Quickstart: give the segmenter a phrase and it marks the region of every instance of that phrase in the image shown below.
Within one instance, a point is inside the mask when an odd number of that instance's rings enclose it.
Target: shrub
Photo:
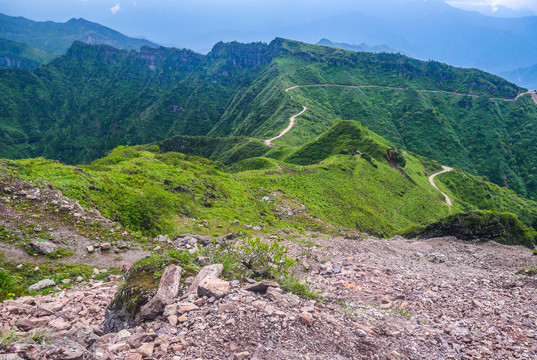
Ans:
[[[289,270],[296,262],[289,258],[287,254],[288,248],[281,244],[281,238],[276,239],[270,243],[262,241],[259,237],[253,238],[247,239],[244,245],[239,247],[243,264],[252,272],[255,277],[266,278],[276,278],[286,276]]]
[[[209,245],[198,252],[199,255],[206,257],[208,257],[211,264],[222,264],[224,268],[222,274],[222,276],[226,278],[230,278],[238,275],[244,269],[241,269],[241,262],[240,255],[237,251],[237,248],[232,244],[227,244],[223,246],[217,243],[214,238]]]

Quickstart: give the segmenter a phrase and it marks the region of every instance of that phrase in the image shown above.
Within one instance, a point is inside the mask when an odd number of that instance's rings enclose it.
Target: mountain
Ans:
[[[393,49],[386,45],[381,45],[371,46],[364,43],[358,45],[354,45],[343,43],[336,43],[324,38],[315,44],[319,45],[338,48],[352,51],[361,52],[369,52],[378,53],[382,52],[391,53],[399,53],[398,51]]]
[[[531,125],[537,116],[537,108],[530,96],[515,97],[526,90],[495,76],[473,69],[460,69],[433,61],[423,62],[397,54],[360,53],[302,43],[278,38],[268,44],[218,43],[208,55],[169,48],[142,48],[140,52],[127,52],[103,45],[95,46],[76,42],[65,55],[34,71],[6,70],[0,72],[0,90],[2,94],[0,106],[0,156],[13,158],[43,156],[71,163],[89,162],[104,155],[116,146],[157,142],[178,135],[192,136],[270,138],[287,126],[290,116],[307,106],[308,110],[292,130],[277,142],[283,154],[314,139],[342,119],[356,120],[401,148],[487,178],[494,183],[514,190],[522,196],[537,197],[537,184],[534,180],[537,156],[530,150],[537,134]],[[338,86],[301,86],[326,84]]]
[[[501,73],[500,75],[509,80],[515,83],[530,89],[537,89],[537,64],[531,66],[523,68],[519,68]]]
[[[513,18],[497,18],[453,8],[441,1],[411,2],[389,3],[390,11],[372,10],[345,14],[312,21],[292,27],[283,32],[284,36],[308,42],[314,42],[323,37],[339,42],[352,43],[384,44],[420,59],[432,59],[458,66],[477,68],[496,73],[534,64],[537,53],[536,40],[532,35],[537,29],[537,17]]]
[[[0,14],[0,38],[26,44],[51,54],[64,54],[75,40],[91,44],[106,44],[120,49],[133,50],[138,50],[143,46],[155,47],[155,44],[147,40],[128,37],[116,31],[101,25],[86,20],[81,18],[77,19],[72,19],[64,23],[58,23],[50,21],[40,22],[33,21],[22,17],[12,17],[4,14]]]
[[[26,44],[23,44],[0,38],[0,68],[13,68],[34,69],[39,65],[47,62],[53,59],[56,55],[38,49]]]

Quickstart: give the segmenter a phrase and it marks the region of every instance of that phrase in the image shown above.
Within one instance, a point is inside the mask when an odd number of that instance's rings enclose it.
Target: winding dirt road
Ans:
[[[299,85],[293,86],[285,90],[286,92],[293,89],[297,88],[308,87],[332,87],[355,88],[378,88],[403,91],[407,88],[387,86],[375,85],[351,85],[329,84],[311,84],[309,85]],[[476,97],[480,97],[482,95],[468,93],[464,93],[454,92],[439,90],[427,90],[415,89],[419,92],[452,94],[453,95]],[[515,99],[509,98],[491,98],[491,100],[514,101],[519,97],[526,94],[533,93],[531,92],[527,92],[518,95]]]
[[[296,116],[297,117],[303,114],[307,109],[307,107],[303,106],[303,110],[296,114],[291,117],[290,118],[290,122],[288,126],[278,135],[277,136],[267,140],[264,140],[264,143],[269,146],[273,146],[275,145],[271,142],[273,141],[280,138],[286,134],[295,124],[296,120]]]
[[[515,99],[515,100],[521,97],[522,96],[530,94],[532,98],[535,103],[537,104],[537,91],[530,91],[519,94]]]
[[[438,175],[454,170],[451,168],[446,166],[442,166],[443,170],[434,174],[433,174],[429,177],[429,181],[432,186],[438,190],[444,195],[447,204],[450,208],[452,206],[452,202],[448,195],[441,191],[438,187],[434,182],[434,178]]]
[[[331,87],[354,88],[378,88],[403,91],[406,88],[375,85],[351,85],[329,84],[311,84],[309,85],[296,85],[285,89],[285,93],[297,88],[312,87]],[[264,143],[269,146],[274,146],[273,141],[280,138],[290,131],[295,124],[296,118],[304,113],[308,109],[303,105],[303,110],[290,118],[290,123],[279,135],[270,139],[264,140]],[[439,90],[419,90],[418,88],[417,92],[438,93],[450,94],[454,95],[476,97],[481,97],[478,94],[462,93]],[[529,94],[537,105],[537,94],[534,90],[519,94],[516,98],[491,98],[491,100],[514,101],[520,97]],[[444,194],[449,206],[451,202],[449,198]],[[430,177],[431,184],[436,187],[432,181]],[[433,177],[439,174],[434,174]],[[294,98],[290,96],[292,100]]]

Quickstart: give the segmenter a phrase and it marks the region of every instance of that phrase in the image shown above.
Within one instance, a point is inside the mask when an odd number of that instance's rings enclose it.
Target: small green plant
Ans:
[[[405,317],[408,319],[412,319],[410,318],[412,317],[410,313],[409,313],[404,309],[398,308],[394,310],[396,311],[396,312]]]
[[[45,328],[44,328],[39,327],[32,330],[29,335],[29,338],[33,340],[38,344],[48,344],[50,339],[52,335],[52,330]]]
[[[296,262],[287,256],[288,248],[281,243],[281,237],[269,243],[262,240],[258,237],[247,238],[245,243],[239,247],[243,264],[252,272],[254,276],[262,278],[276,278],[287,275],[289,270]]]
[[[194,261],[197,256],[197,253],[191,253],[187,251],[169,250],[166,255],[170,258],[175,259],[179,261],[179,266],[181,266],[185,274],[192,275],[196,273],[199,269],[199,267]]]
[[[532,252],[533,256],[537,256],[537,249],[533,249],[533,254]]]
[[[233,243],[229,243],[221,245],[214,238],[210,243],[210,244],[198,252],[197,255],[209,258],[209,262],[213,264],[217,263],[222,264],[224,268],[222,273],[225,278],[230,278],[238,275],[241,270],[241,262],[240,255],[237,248]]]
[[[15,297],[15,293],[17,293],[17,285],[18,281],[17,277],[11,274],[4,269],[0,268],[0,302],[7,299],[11,299]]]
[[[281,277],[278,281],[282,289],[289,292],[306,299],[312,299],[319,300],[321,297],[310,290],[307,284],[301,282],[297,279],[293,277],[288,275],[288,276]]]
[[[73,252],[69,250],[62,247],[59,247],[56,251],[46,254],[46,258],[47,257],[51,259],[59,259],[64,257],[68,257],[73,255]]]
[[[353,304],[347,301],[339,300],[338,299],[337,303],[339,307],[339,310],[345,315],[349,317],[351,317],[354,315],[355,311],[354,307],[351,305]]]
[[[517,272],[517,274],[522,275],[532,276],[537,275],[537,268],[523,268]]]
[[[6,331],[2,331],[0,328],[0,349],[5,349],[9,347],[9,345],[10,345],[18,339],[18,337],[14,330],[14,327],[13,327]]]

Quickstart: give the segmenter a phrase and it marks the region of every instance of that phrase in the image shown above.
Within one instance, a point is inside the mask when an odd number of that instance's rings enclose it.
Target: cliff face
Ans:
[[[0,55],[0,68],[11,68],[22,69],[33,70],[39,66],[39,62],[26,58],[17,56],[9,55]]]

